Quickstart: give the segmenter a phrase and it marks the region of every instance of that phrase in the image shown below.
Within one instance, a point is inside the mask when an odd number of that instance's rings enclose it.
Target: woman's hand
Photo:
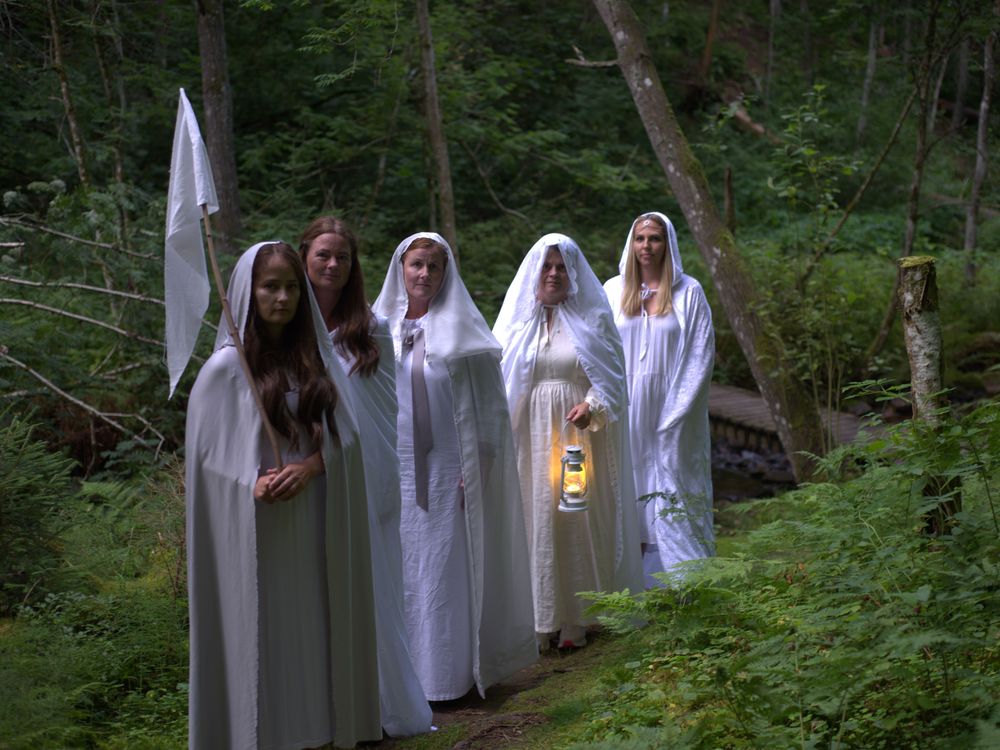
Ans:
[[[590,406],[585,400],[572,408],[565,417],[567,421],[573,423],[575,427],[582,430],[587,428],[591,422],[590,411]]]
[[[317,452],[300,463],[289,463],[280,470],[270,469],[257,480],[254,491],[254,497],[262,502],[271,503],[288,501],[305,489],[312,478],[323,473],[323,467],[321,454]]]

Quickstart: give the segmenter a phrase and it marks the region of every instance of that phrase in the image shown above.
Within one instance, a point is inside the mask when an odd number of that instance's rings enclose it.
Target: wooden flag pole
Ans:
[[[237,350],[240,362],[257,406],[269,441],[275,458],[276,466],[279,471],[284,467],[278,441],[277,434],[267,415],[260,393],[249,366],[242,340],[232,315],[225,289],[215,254],[213,238],[207,205],[202,204],[203,221],[206,235],[209,259],[230,336]]]

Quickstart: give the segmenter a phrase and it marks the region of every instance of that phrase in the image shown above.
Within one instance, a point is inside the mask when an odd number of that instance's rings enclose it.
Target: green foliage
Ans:
[[[61,542],[58,534],[66,528],[66,505],[72,494],[69,473],[73,464],[63,456],[50,452],[42,441],[34,439],[35,425],[8,410],[0,413],[0,615],[9,612],[13,606],[37,599],[47,590],[60,563]]]
[[[180,467],[176,465],[140,482],[105,481],[84,483],[77,497],[66,498],[59,538],[60,563],[76,572],[75,578],[60,578],[63,588],[38,596],[18,609],[16,620],[0,620],[0,733],[7,748],[66,747],[173,748],[185,745],[187,705],[187,613],[184,546],[184,506]]]
[[[620,596],[607,596],[599,603],[611,610],[610,624],[626,630],[637,617],[650,623],[652,646],[638,661],[626,665],[590,724],[597,747],[615,747],[662,735],[681,747],[950,747],[988,742],[997,732],[995,707],[1000,697],[1000,599],[995,595],[1000,579],[1000,492],[1000,404],[992,403],[938,431],[912,423],[868,444],[844,447],[821,461],[830,476],[851,465],[853,479],[805,486],[762,507],[781,510],[783,516],[753,531],[733,556],[689,565],[682,585],[648,593],[638,604]],[[961,482],[962,506],[950,534],[933,539],[922,534],[925,513],[939,502],[922,491],[931,476],[954,478]]]
[[[181,747],[185,743],[187,704],[187,660],[186,603],[144,587],[133,587],[119,584],[98,595],[75,592],[48,595],[43,601],[22,611],[15,625],[5,625],[0,643],[0,728],[10,748],[65,747],[94,746],[100,737],[117,736],[114,747]]]

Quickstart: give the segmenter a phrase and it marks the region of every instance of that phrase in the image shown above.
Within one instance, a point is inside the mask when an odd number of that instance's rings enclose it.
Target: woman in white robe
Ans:
[[[714,358],[714,334],[711,311],[700,283],[683,271],[675,230],[667,216],[656,212],[640,215],[629,230],[619,267],[622,272],[604,285],[623,341],[630,392],[629,416],[635,481],[639,499],[647,588],[664,584],[653,575],[670,570],[676,563],[713,556],[715,548],[712,508],[711,455],[708,398]]]
[[[547,234],[528,251],[506,296],[493,331],[503,346],[502,368],[513,422],[531,562],[536,632],[540,649],[546,649],[553,635],[560,647],[578,647],[586,644],[586,627],[594,619],[584,614],[587,603],[576,594],[583,591],[642,590],[637,521],[625,426],[626,392],[621,344],[602,287],[573,239],[561,234]],[[558,512],[561,489],[561,454],[568,443],[582,445],[587,460],[587,512]]]
[[[428,700],[448,700],[464,696],[474,685],[484,697],[486,688],[536,660],[524,527],[510,425],[499,367],[499,346],[465,288],[446,240],[432,232],[409,236],[395,249],[382,290],[372,309],[388,319],[394,347],[399,408],[398,435],[402,490],[401,534],[406,621],[412,658]]]
[[[397,409],[393,350],[386,319],[374,316],[366,299],[356,237],[346,223],[334,217],[322,216],[310,223],[301,237],[299,251],[348,388],[342,395],[350,400],[358,420],[363,453],[369,510],[376,616],[382,725],[388,735],[395,737],[409,736],[431,730],[432,713],[411,661],[403,611],[402,570],[399,530],[400,510],[399,461],[397,451]]]
[[[357,424],[348,402],[337,398],[346,381],[331,368],[334,356],[297,254],[285,243],[260,243],[242,255],[233,272],[228,295],[253,374],[279,438],[284,468],[278,469],[259,413],[225,324],[221,325],[215,352],[201,369],[188,401],[186,440],[186,486],[190,645],[189,747],[207,750],[222,748],[307,748],[335,742],[339,747],[381,738],[367,509]]]

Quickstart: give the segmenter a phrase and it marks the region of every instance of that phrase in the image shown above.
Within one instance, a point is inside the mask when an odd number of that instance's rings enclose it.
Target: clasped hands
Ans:
[[[304,489],[314,476],[324,473],[321,455],[318,451],[301,462],[287,464],[279,470],[275,468],[269,469],[257,479],[254,489],[254,499],[270,504],[290,500]]]

